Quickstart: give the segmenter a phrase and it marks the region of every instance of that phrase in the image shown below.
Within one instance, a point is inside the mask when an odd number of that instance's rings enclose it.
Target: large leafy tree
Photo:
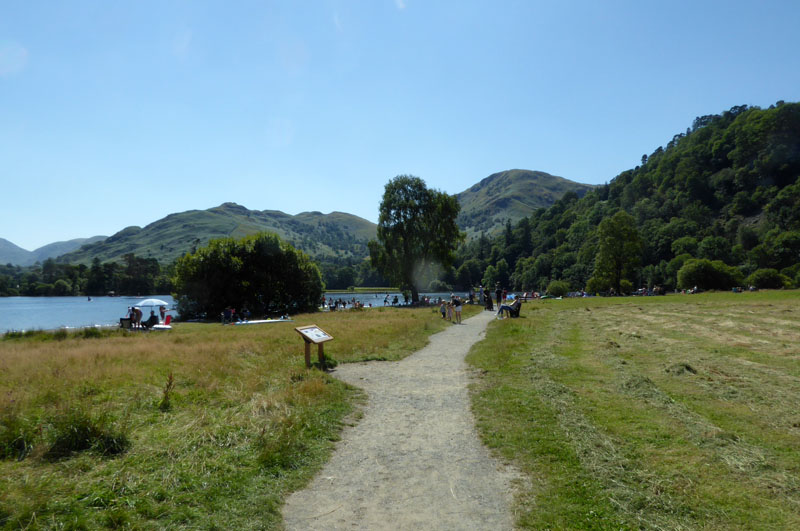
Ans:
[[[370,257],[374,267],[401,289],[411,291],[413,303],[419,302],[419,290],[423,272],[432,265],[437,264],[446,269],[451,266],[456,248],[464,237],[455,223],[460,207],[456,198],[443,192],[427,188],[425,182],[418,177],[402,175],[394,178],[386,185],[380,208],[377,239],[369,242]]]
[[[598,225],[598,249],[596,257],[594,276],[595,281],[613,288],[620,294],[622,280],[627,279],[640,263],[642,251],[642,243],[637,230],[635,219],[624,211],[619,211],[611,217],[605,219]]]
[[[206,246],[179,259],[175,268],[175,282],[181,315],[194,316],[202,313],[215,318],[225,307],[248,308],[256,315],[313,311],[317,308],[322,295],[322,284],[321,275],[316,265],[301,251],[297,250],[274,234],[260,233],[241,239],[225,238],[213,240]]]

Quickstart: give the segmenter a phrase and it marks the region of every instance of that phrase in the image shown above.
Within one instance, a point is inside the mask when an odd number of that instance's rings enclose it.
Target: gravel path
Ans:
[[[512,529],[512,519],[510,511],[512,471],[501,466],[479,442],[470,410],[467,389],[469,374],[464,358],[472,345],[484,337],[485,329],[494,312],[483,312],[432,336],[429,345],[400,362],[375,362],[339,365],[334,373],[338,378],[365,390],[369,396],[363,417],[355,427],[345,429],[332,459],[307,488],[289,496],[283,512],[286,529],[449,529]]]

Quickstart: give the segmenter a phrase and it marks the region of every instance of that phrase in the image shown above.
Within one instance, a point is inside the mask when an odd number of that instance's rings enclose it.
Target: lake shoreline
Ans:
[[[119,319],[125,317],[128,308],[147,298],[156,298],[167,302],[167,308],[174,308],[176,303],[170,295],[152,295],[139,297],[131,296],[101,296],[89,298],[82,296],[68,296],[38,297],[17,296],[0,298],[0,335],[9,332],[23,332],[35,330],[48,331],[114,327],[119,325]]]

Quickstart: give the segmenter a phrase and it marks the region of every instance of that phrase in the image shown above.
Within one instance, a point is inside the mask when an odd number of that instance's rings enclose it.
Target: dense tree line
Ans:
[[[391,285],[371,264],[369,260],[347,257],[329,257],[327,258],[320,258],[316,260],[324,281],[325,288],[331,290],[342,290],[354,287],[385,287]]]
[[[98,258],[94,259],[91,266],[60,263],[52,259],[32,266],[0,265],[0,296],[99,296],[113,293],[118,295],[168,294],[174,292],[173,277],[175,263],[162,266],[155,258],[140,258],[128,253],[122,262],[101,262]],[[367,260],[349,257],[326,257],[315,260],[322,275],[324,286],[328,289],[346,289],[356,286],[381,287],[388,286],[388,282]]]
[[[43,263],[25,267],[8,264],[0,267],[0,296],[96,296],[112,294],[121,295],[139,295],[159,293],[166,294],[171,292],[173,288],[171,280],[172,266],[162,267],[155,258],[139,258],[132,254],[126,254],[122,263],[114,262],[101,262],[96,257],[91,266],[59,263],[52,259],[46,259]]]
[[[665,146],[642,158],[642,164],[581,197],[570,191],[549,208],[541,209],[514,225],[507,223],[503,231],[494,237],[484,235],[461,246],[455,266],[441,279],[458,289],[498,282],[516,290],[545,290],[553,280],[566,282],[572,290],[604,291],[613,287],[626,291],[635,286],[659,286],[667,290],[694,286],[725,289],[748,282],[763,287],[800,286],[800,104],[779,102],[767,109],[739,105],[719,115],[699,116],[685,133],[678,134]],[[611,243],[630,243],[622,252],[623,264],[608,261]],[[603,224],[616,217],[618,223],[603,230]],[[609,268],[617,268],[618,274],[611,274]]]

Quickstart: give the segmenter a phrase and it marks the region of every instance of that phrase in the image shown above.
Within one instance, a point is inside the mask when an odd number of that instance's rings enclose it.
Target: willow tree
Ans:
[[[419,301],[419,296],[421,272],[431,265],[437,264],[446,269],[452,265],[455,250],[464,237],[455,223],[460,207],[456,197],[427,187],[423,180],[415,176],[400,175],[389,181],[385,188],[380,208],[377,239],[369,242],[369,248],[372,265],[400,289],[411,291],[413,304]]]

